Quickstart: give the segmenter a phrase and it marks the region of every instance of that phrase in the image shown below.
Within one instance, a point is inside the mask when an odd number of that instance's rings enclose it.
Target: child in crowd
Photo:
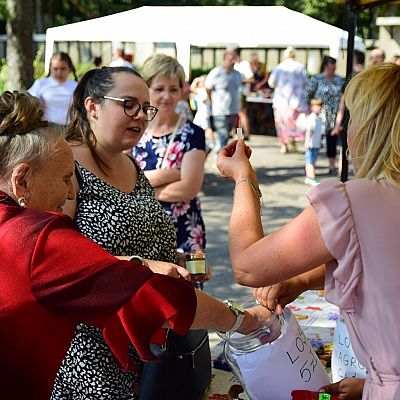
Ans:
[[[199,77],[196,77],[192,82],[190,90],[197,109],[193,121],[193,123],[199,126],[204,129],[205,133],[207,154],[210,152],[214,145],[215,139],[213,131],[211,127],[211,103],[204,85],[205,80],[207,75],[203,75]]]
[[[60,52],[53,55],[50,60],[49,71],[47,77],[36,80],[28,92],[40,100],[44,111],[44,115],[43,119],[52,122],[62,125],[66,125],[68,109],[78,80],[75,69],[71,59],[67,53]],[[68,78],[72,72],[74,80]]]
[[[319,181],[315,177],[315,164],[318,157],[319,149],[321,145],[322,131],[323,124],[320,115],[321,110],[324,102],[320,99],[312,99],[310,102],[311,114],[307,118],[305,142],[305,154],[306,162],[305,167],[306,177],[304,183],[313,186],[319,185]]]

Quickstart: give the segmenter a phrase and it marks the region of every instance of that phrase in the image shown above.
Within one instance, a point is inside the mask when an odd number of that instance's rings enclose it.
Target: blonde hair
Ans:
[[[322,99],[320,98],[315,98],[310,100],[310,104],[311,106],[316,105],[320,105],[321,107],[324,103]]]
[[[293,58],[293,60],[296,56],[296,52],[294,48],[290,46],[291,47],[286,48],[283,54],[285,59],[288,58]]]
[[[8,182],[15,166],[21,163],[27,163],[36,168],[41,168],[43,162],[47,161],[58,155],[57,145],[59,141],[63,136],[63,129],[58,125],[49,123],[42,120],[43,112],[40,102],[37,98],[24,91],[6,91],[0,97],[0,179],[3,184]]]
[[[177,77],[178,79],[180,88],[183,88],[185,83],[185,73],[183,68],[179,62],[175,58],[168,56],[164,54],[154,54],[147,59],[142,66],[141,70],[141,74],[147,85],[150,87],[154,78],[159,76],[172,77]]]
[[[345,102],[349,110],[352,119],[355,123],[354,130],[351,140],[355,152],[354,157],[360,160],[356,177],[361,178],[377,179],[381,177],[385,178],[396,187],[400,188],[400,89],[400,66],[393,63],[382,63],[371,67],[352,78],[345,90]]]

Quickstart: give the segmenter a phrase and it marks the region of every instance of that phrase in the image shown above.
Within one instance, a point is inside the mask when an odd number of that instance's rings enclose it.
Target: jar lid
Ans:
[[[189,259],[193,260],[194,258],[194,260],[199,259],[205,259],[205,253],[201,252],[197,252],[195,253],[188,253],[188,255]]]

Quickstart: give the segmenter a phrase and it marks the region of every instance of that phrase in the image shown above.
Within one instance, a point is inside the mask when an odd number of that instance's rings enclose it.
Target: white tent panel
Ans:
[[[47,29],[46,38],[46,70],[53,51],[54,41],[95,41],[176,43],[178,59],[188,73],[190,65],[190,46],[202,47],[231,44],[236,44],[240,47],[281,48],[289,46],[307,48],[328,48],[332,56],[337,57],[340,48],[346,48],[347,32],[282,6],[163,6],[147,6],[99,18]],[[356,38],[356,47],[363,47],[360,37]]]

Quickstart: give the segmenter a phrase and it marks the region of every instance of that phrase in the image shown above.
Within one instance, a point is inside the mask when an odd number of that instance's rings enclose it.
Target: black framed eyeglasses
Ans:
[[[158,111],[156,107],[149,105],[142,105],[135,100],[119,98],[108,96],[102,96],[101,98],[115,101],[123,103],[124,112],[126,116],[132,117],[136,117],[142,109],[145,116],[145,120],[149,122],[154,119]]]

